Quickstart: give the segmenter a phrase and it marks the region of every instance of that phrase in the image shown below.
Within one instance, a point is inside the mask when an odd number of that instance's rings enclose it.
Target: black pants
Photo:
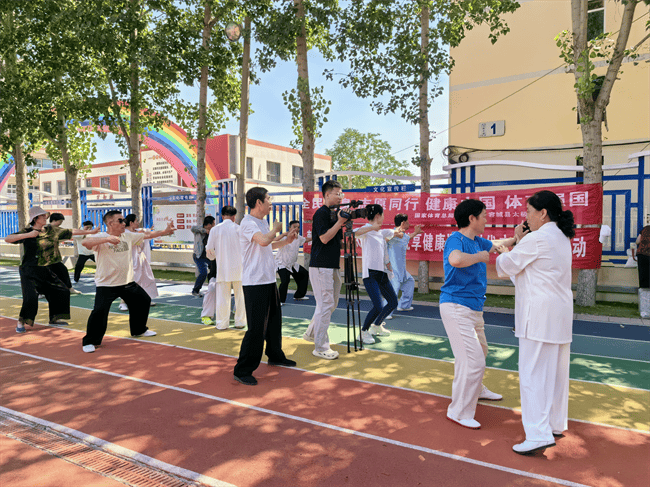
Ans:
[[[242,341],[239,357],[234,370],[234,375],[240,377],[250,376],[259,365],[263,354],[264,343],[266,340],[266,354],[269,360],[280,361],[286,358],[282,348],[282,336],[281,331],[282,317],[278,291],[275,283],[261,285],[243,286],[243,290],[245,303],[248,329]]]
[[[210,260],[208,266],[208,274],[206,279],[208,283],[209,283],[212,278],[216,278],[217,271],[216,260],[212,261],[213,260]]]
[[[293,268],[290,270],[283,268],[277,270],[281,282],[279,288],[280,301],[283,303],[286,302],[287,292],[291,277],[293,277],[297,285],[297,290],[294,295],[294,299],[298,299],[304,297],[306,294],[309,282],[309,273],[304,267],[300,266],[297,272]]]
[[[107,329],[110,306],[118,297],[124,300],[128,307],[130,331],[132,336],[140,335],[148,329],[146,325],[150,309],[151,299],[144,289],[134,282],[125,285],[112,287],[98,286],[96,292],[94,308],[89,317],[87,324],[87,331],[82,342],[84,346],[91,344],[96,346],[100,345]]]
[[[94,254],[87,255],[79,254],[75,267],[74,275],[74,279],[75,283],[79,281],[81,273],[87,261],[87,260],[91,260],[95,263],[95,258]]]
[[[68,289],[72,288],[72,286],[69,275],[69,272],[66,266],[61,262],[57,262],[59,263],[52,264],[48,267],[52,270]]]
[[[638,272],[639,278],[639,288],[650,288],[650,256],[645,255],[637,253]]]
[[[60,319],[70,319],[70,293],[68,289],[65,285],[49,267],[45,266],[19,266],[19,272],[23,297],[23,301],[19,317],[19,322],[24,324],[33,325],[36,316],[38,311],[38,294],[44,294],[49,305],[49,316],[50,322]]]

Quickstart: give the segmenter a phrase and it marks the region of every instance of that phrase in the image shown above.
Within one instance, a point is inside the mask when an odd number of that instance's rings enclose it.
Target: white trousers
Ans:
[[[483,313],[455,303],[442,303],[439,308],[444,327],[448,336],[454,357],[454,377],[452,387],[452,399],[447,412],[448,416],[457,419],[473,419],[482,385],[482,381],[486,365],[487,343],[485,339]]]
[[[560,432],[566,430],[568,426],[570,344],[554,344],[535,341],[524,338],[519,338],[519,370],[520,390],[522,409],[522,420],[527,440],[534,441],[553,441],[552,431]]]
[[[320,352],[329,350],[330,346],[328,334],[328,330],[332,314],[338,305],[341,288],[341,282],[339,269],[321,268],[309,267],[309,277],[316,302],[316,306],[314,314],[306,332],[307,336],[313,337],[315,345],[315,350]]]
[[[206,293],[203,298],[203,305],[201,317],[207,316],[211,317],[216,316],[216,327],[222,329],[228,328],[230,319],[231,303],[231,288],[234,292],[235,304],[235,325],[246,325],[246,313],[242,285],[242,281],[222,282],[218,282],[213,278],[210,282]]]

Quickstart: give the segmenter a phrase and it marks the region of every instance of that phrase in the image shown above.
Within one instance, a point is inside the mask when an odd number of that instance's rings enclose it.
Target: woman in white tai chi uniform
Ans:
[[[132,246],[132,255],[134,271],[134,281],[143,288],[152,299],[159,296],[157,289],[155,278],[150,265],[151,257],[151,252],[149,242],[142,241],[142,243]],[[145,237],[149,232],[139,229],[140,223],[135,214],[130,214],[125,217],[126,232],[136,233],[144,233]],[[123,299],[120,303],[119,309],[123,311],[129,310]],[[151,306],[157,305],[152,301]]]
[[[568,426],[569,370],[573,315],[573,296],[571,288],[572,275],[571,271],[572,261],[571,238],[575,235],[573,214],[569,211],[562,211],[561,201],[555,193],[548,191],[539,191],[527,200],[527,220],[531,233],[525,232],[522,224],[515,229],[516,246],[509,252],[500,248],[503,253],[497,257],[496,268],[499,276],[512,276],[516,287],[515,310],[515,334],[519,339],[519,375],[523,425],[525,432],[525,441],[512,447],[516,453],[527,454],[550,447],[555,446],[554,436],[561,436]]]

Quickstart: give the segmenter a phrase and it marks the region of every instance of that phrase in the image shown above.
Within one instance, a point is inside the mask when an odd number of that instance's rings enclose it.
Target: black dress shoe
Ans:
[[[234,375],[234,379],[239,382],[245,385],[248,385],[253,386],[258,384],[258,382],[255,377],[251,376],[253,375],[240,377]]]
[[[281,366],[290,367],[294,367],[298,364],[295,361],[288,359],[286,357],[280,360],[268,360],[268,365],[271,366]]]

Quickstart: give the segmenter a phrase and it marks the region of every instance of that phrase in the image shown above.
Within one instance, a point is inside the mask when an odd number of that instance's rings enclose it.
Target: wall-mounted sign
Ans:
[[[479,123],[478,138],[486,137],[503,136],[505,133],[505,123],[504,119],[499,121],[492,121],[481,123]]]

